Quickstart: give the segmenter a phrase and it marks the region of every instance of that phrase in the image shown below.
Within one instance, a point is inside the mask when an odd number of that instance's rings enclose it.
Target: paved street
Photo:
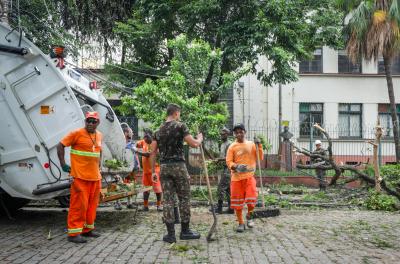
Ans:
[[[334,210],[283,210],[281,216],[256,221],[257,227],[242,234],[234,232],[235,224],[233,215],[224,215],[219,217],[218,240],[208,244],[205,239],[211,219],[205,206],[193,209],[193,226],[203,234],[200,241],[179,241],[174,245],[165,244],[161,240],[165,228],[161,225],[161,214],[152,210],[146,214],[139,212],[136,225],[133,224],[133,210],[114,211],[110,208],[102,208],[98,215],[97,228],[103,234],[99,239],[91,239],[88,244],[78,245],[67,242],[64,229],[66,213],[59,209],[26,209],[18,213],[14,222],[3,218],[0,221],[0,263],[325,263],[400,263],[400,213],[387,213],[366,211]]]

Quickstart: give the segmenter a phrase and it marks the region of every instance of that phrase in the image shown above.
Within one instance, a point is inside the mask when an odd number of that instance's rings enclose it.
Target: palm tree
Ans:
[[[348,36],[347,45],[346,49],[351,61],[356,62],[360,57],[364,57],[368,61],[378,61],[379,56],[383,56],[390,106],[392,120],[396,154],[396,162],[399,163],[400,156],[399,126],[395,101],[392,78],[392,64],[393,58],[397,55],[400,45],[400,0],[337,0],[339,7],[346,13],[349,20],[345,27],[345,31]]]

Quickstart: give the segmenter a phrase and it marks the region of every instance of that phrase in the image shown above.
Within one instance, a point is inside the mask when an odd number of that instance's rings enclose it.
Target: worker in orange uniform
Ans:
[[[157,211],[162,211],[161,207],[162,191],[161,185],[159,177],[160,169],[159,164],[156,164],[155,171],[156,172],[154,180],[152,174],[152,169],[150,155],[151,151],[150,146],[153,139],[152,132],[147,130],[145,132],[143,140],[140,140],[136,145],[138,152],[142,157],[142,168],[143,172],[142,181],[143,186],[149,187],[149,186],[153,187],[153,190],[156,195],[157,199],[156,206],[157,204]],[[149,211],[149,200],[150,192],[146,190],[143,194],[143,211]]]
[[[76,243],[84,243],[88,241],[81,236],[98,238],[100,234],[93,232],[96,215],[96,210],[98,206],[101,184],[100,164],[102,144],[102,134],[96,129],[100,121],[98,112],[86,112],[85,127],[73,131],[63,138],[57,147],[58,158],[64,172],[68,172],[73,178],[70,191],[70,204],[67,223],[68,225],[68,241]],[[70,154],[71,166],[65,163],[65,147],[71,147]]]
[[[246,204],[248,211],[246,216],[248,228],[254,228],[253,213],[257,200],[256,180],[254,177],[254,173],[256,168],[257,156],[257,152],[256,143],[258,146],[258,154],[261,160],[263,157],[263,151],[260,143],[258,139],[254,142],[245,140],[246,131],[243,124],[236,124],[233,129],[236,140],[235,142],[231,144],[227,152],[226,162],[231,171],[231,208],[234,209],[239,223],[236,232],[242,232],[245,230],[245,226],[242,214],[243,205]]]

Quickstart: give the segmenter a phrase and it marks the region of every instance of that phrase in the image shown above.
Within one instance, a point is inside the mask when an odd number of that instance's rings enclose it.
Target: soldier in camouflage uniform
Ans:
[[[216,213],[223,214],[222,208],[224,199],[227,199],[228,203],[228,208],[226,213],[233,214],[234,210],[230,208],[230,176],[231,178],[230,171],[226,164],[226,154],[229,147],[231,143],[228,138],[230,132],[228,128],[223,128],[220,133],[222,143],[220,147],[220,156],[218,161],[223,162],[223,169],[220,180],[217,190],[218,199],[218,203]]]
[[[326,173],[325,170],[316,168],[316,173],[319,180],[319,186],[321,191],[326,189],[326,185],[325,176]],[[316,140],[315,143],[316,149],[311,153],[313,154],[317,154],[326,157],[326,150],[322,148],[322,143],[320,140]],[[316,158],[312,158],[311,161],[313,163],[318,163],[323,162],[323,159],[314,157]]]
[[[190,147],[198,147],[202,144],[203,137],[201,133],[197,135],[197,140],[190,135],[188,127],[185,124],[180,122],[180,114],[181,110],[179,106],[174,104],[169,104],[167,108],[167,120],[159,128],[155,135],[155,139],[152,144],[152,154],[153,160],[159,149],[160,161],[160,178],[164,196],[163,220],[166,225],[168,233],[162,238],[166,242],[172,243],[176,242],[174,222],[175,222],[174,207],[174,196],[177,195],[179,202],[179,209],[181,217],[181,228],[180,239],[184,240],[191,239],[200,239],[200,234],[194,231],[190,230],[189,226],[191,213],[190,212],[190,188],[189,175],[185,163],[183,145],[184,140]]]

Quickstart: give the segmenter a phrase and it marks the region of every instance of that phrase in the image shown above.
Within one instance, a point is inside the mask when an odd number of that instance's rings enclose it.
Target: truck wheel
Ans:
[[[62,208],[69,208],[70,202],[70,195],[65,195],[67,196],[62,196],[55,198],[57,199],[59,203]]]
[[[6,193],[0,188],[0,198],[3,202],[3,203],[9,212],[12,213],[21,208],[27,204],[28,204],[30,200],[28,199],[11,197],[10,195]],[[6,212],[0,202],[0,214],[1,216],[6,215]]]

